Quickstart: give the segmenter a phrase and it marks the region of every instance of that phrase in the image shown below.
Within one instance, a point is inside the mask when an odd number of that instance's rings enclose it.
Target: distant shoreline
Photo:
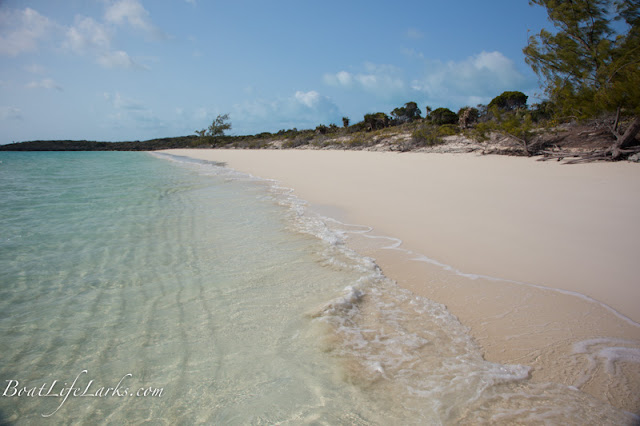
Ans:
[[[266,132],[254,135],[232,136],[200,136],[194,135],[153,139],[144,141],[111,142],[78,140],[49,140],[31,141],[0,145],[0,151],[154,151],[168,149],[237,149],[280,150],[284,149],[307,150],[334,150],[400,152],[471,153],[532,157],[541,160],[569,161],[577,157],[589,157],[595,152],[601,152],[611,146],[613,135],[598,122],[568,124],[536,131],[533,139],[526,146],[522,141],[507,134],[492,131],[482,135],[473,130],[456,131],[446,126],[436,127],[423,120],[375,130],[352,130],[352,127],[317,130],[283,130],[277,133]],[[640,155],[629,156],[630,161],[640,162]]]

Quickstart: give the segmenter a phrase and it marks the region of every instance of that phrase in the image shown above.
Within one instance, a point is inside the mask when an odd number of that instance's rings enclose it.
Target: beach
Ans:
[[[640,318],[637,255],[640,250],[640,166],[629,163],[603,163],[567,166],[556,162],[540,162],[527,158],[454,154],[386,153],[353,151],[287,150],[189,150],[164,150],[171,155],[224,163],[227,167],[292,188],[294,195],[308,202],[311,210],[353,230],[345,233],[348,246],[374,259],[385,275],[404,288],[444,305],[468,328],[489,361],[529,365],[534,381],[559,383],[576,387],[623,410],[640,413]]]

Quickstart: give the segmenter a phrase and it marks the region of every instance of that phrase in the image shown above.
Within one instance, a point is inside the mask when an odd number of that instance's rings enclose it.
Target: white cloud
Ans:
[[[149,69],[137,63],[132,59],[128,53],[122,50],[116,50],[112,49],[112,39],[115,29],[97,21],[89,17],[77,16],[73,26],[69,27],[66,32],[66,38],[63,44],[64,47],[80,55],[88,54],[96,57],[96,62],[104,68],[145,69]]]
[[[0,54],[15,56],[22,53],[36,50],[41,42],[47,39],[59,44],[65,49],[76,54],[94,57],[97,63],[106,68],[149,69],[135,62],[129,54],[113,45],[118,28],[124,25],[140,30],[155,38],[167,38],[165,34],[152,24],[148,12],[138,0],[105,0],[105,8],[104,21],[81,15],[76,16],[73,24],[68,26],[60,25],[30,8],[22,10],[0,9]],[[25,69],[34,74],[44,74],[44,70],[35,64]],[[31,82],[28,87],[46,87],[47,83],[39,82]]]
[[[516,90],[526,83],[526,79],[516,68],[512,61],[499,52],[483,52],[459,62],[426,61],[426,70],[422,78],[414,79],[411,85],[412,89],[422,93],[431,101],[449,104],[471,104],[480,100],[485,103],[505,90]]]
[[[214,115],[206,108],[202,107],[201,107],[196,110],[194,117],[197,121],[199,121],[210,117]]]
[[[401,52],[408,57],[413,59],[417,59],[424,60],[425,58],[423,53],[419,52],[414,49],[410,48],[403,48],[402,47]]]
[[[23,118],[21,109],[16,107],[10,106],[2,106],[4,107],[0,107],[0,120],[20,120]]]
[[[107,115],[107,121],[109,126],[120,128],[143,129],[149,129],[157,131],[167,126],[166,122],[155,114],[152,109],[148,108],[142,102],[124,95],[118,92],[113,93],[105,92],[102,97],[113,107],[113,112]]]
[[[129,69],[133,68],[146,69],[141,65],[137,64],[126,52],[120,50],[114,51],[106,52],[102,54],[97,58],[97,62],[102,66],[106,68],[122,68]]]
[[[0,9],[0,54],[15,56],[22,53],[37,50],[39,44],[47,40],[57,43],[67,50],[79,55],[93,56],[98,64],[108,68],[147,68],[136,63],[127,52],[113,46],[118,27],[125,25],[140,30],[156,38],[166,38],[165,34],[153,25],[146,10],[138,0],[106,0],[105,16],[102,22],[91,17],[77,15],[72,25],[66,26],[60,25],[30,7],[23,10]],[[44,74],[44,69],[36,64],[24,69],[33,74]],[[30,84],[30,88],[43,85]]]
[[[31,64],[33,65],[26,66],[25,69],[28,72],[32,74],[43,74],[47,71],[46,70],[43,66],[36,64]]]
[[[151,29],[153,27],[149,20],[149,12],[136,0],[120,0],[109,5],[105,12],[105,20],[108,22],[118,24],[120,25],[126,22],[133,27],[138,29],[147,30]]]
[[[296,91],[294,95],[289,97],[271,101],[261,100],[256,100],[235,105],[231,114],[238,124],[237,128],[255,132],[279,130],[285,128],[313,128],[320,124],[336,123],[342,118],[336,105],[327,97],[317,92],[318,91]]]
[[[463,60],[446,62],[426,59],[423,54],[406,48],[403,53],[412,59],[411,69],[403,70],[391,65],[382,65],[367,63],[357,72],[342,71],[324,75],[324,84],[344,90],[351,90],[369,94],[383,102],[386,108],[412,100],[422,104],[426,103],[434,107],[443,106],[454,108],[482,103],[486,104],[494,97],[507,90],[520,90],[526,92],[537,85],[521,73],[516,67],[513,61],[499,52],[481,52]]]
[[[350,87],[353,83],[353,78],[352,74],[346,71],[341,71],[335,74],[325,74],[324,79],[325,83],[332,86],[337,86]]]
[[[410,28],[406,31],[405,35],[410,39],[417,40],[424,38],[424,34],[419,30],[415,28]]]
[[[66,34],[66,39],[63,46],[79,54],[97,50],[100,51],[109,49],[111,45],[111,37],[106,26],[89,17],[76,16],[74,25],[68,28]]]
[[[123,96],[118,92],[113,94],[106,92],[102,95],[114,108],[122,110],[135,110],[140,111],[145,110],[144,105],[140,102],[131,98]]]
[[[45,39],[48,34],[55,26],[53,22],[29,7],[21,11],[0,11],[0,54],[15,56],[22,53],[36,50],[40,40]]]
[[[46,78],[39,81],[33,81],[27,84],[26,87],[30,89],[39,89],[37,88],[50,89],[48,90],[54,89],[59,91],[63,90],[61,86],[56,83],[53,79],[49,78]]]
[[[314,108],[321,100],[319,93],[315,91],[311,91],[307,92],[297,91],[294,96],[295,100],[300,103],[304,105],[308,108]]]
[[[335,74],[324,74],[324,81],[327,85],[348,88],[356,88],[373,94],[378,97],[385,98],[392,98],[406,93],[406,85],[401,76],[402,72],[399,68],[391,65],[378,65],[370,63],[365,63],[365,72],[355,74],[345,71],[341,71]]]
[[[149,13],[138,0],[119,0],[109,4],[105,12],[105,22],[116,25],[123,25],[127,24],[133,28],[142,31],[155,38],[164,39],[168,36],[152,24]]]

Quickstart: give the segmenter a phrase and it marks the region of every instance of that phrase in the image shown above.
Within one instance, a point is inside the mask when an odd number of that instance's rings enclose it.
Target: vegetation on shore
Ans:
[[[362,120],[353,124],[350,118],[342,117],[342,126],[321,124],[314,129],[301,130],[293,129],[242,136],[226,136],[224,132],[232,128],[228,114],[218,115],[207,129],[197,130],[196,135],[152,140],[142,142],[36,141],[0,146],[0,150],[152,150],[172,148],[262,148],[369,149],[402,151],[432,149],[451,141],[468,141],[466,149],[517,155],[542,155],[546,158],[572,158],[573,162],[600,160],[620,160],[640,153],[640,18],[639,0],[530,0],[531,4],[545,7],[555,31],[544,30],[530,37],[528,45],[523,49],[526,60],[540,77],[548,99],[538,104],[528,105],[526,94],[516,91],[507,91],[495,97],[489,104],[463,107],[457,113],[446,108],[426,106],[424,117],[418,104],[412,101],[396,108],[388,114],[383,112],[365,114]]]

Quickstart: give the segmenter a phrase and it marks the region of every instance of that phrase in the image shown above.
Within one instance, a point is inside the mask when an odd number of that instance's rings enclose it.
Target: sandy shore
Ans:
[[[444,304],[470,328],[473,336],[483,345],[487,360],[532,365],[535,380],[553,380],[573,385],[626,410],[640,412],[640,288],[640,166],[628,163],[569,166],[524,158],[455,154],[383,153],[350,151],[260,150],[168,150],[170,154],[223,162],[233,169],[281,182],[320,213],[348,223],[373,227],[368,235],[353,234],[348,244],[374,258],[388,276],[409,289]],[[390,239],[369,238],[374,235],[402,239],[400,248],[390,249]],[[616,380],[612,379],[611,367],[614,360]],[[624,348],[611,353],[611,347]]]

